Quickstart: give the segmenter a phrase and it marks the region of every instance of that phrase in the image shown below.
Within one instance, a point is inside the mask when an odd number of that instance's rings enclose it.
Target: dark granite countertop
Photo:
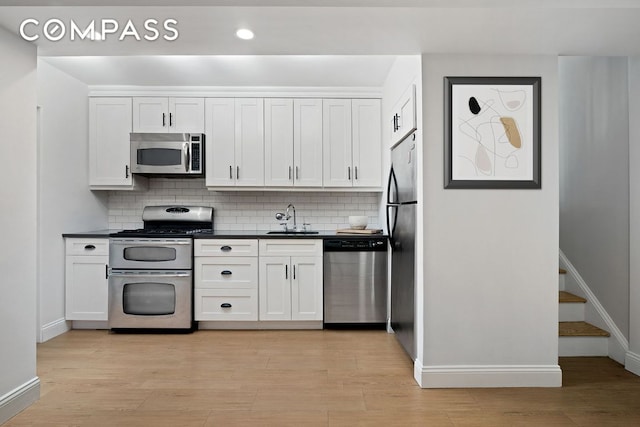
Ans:
[[[212,233],[199,233],[194,235],[194,239],[257,239],[255,238],[263,239],[267,238],[272,239],[319,239],[342,238],[387,238],[387,234],[357,234],[337,233],[334,231],[320,231],[314,234],[306,233],[274,234],[268,234],[269,230],[248,230],[244,231],[224,230],[219,230]]]
[[[294,233],[290,234],[268,234],[269,230],[234,230],[219,230],[212,233],[200,233],[192,235],[196,239],[263,239],[267,238],[272,239],[319,239],[342,238],[387,238],[387,234],[357,234],[337,233],[334,231],[320,231],[314,234],[309,233],[305,234]],[[108,238],[110,234],[120,231],[119,229],[104,229],[90,231],[70,233],[65,233],[61,236],[67,238]]]
[[[61,237],[68,238],[108,238],[111,233],[115,233],[120,231],[120,229],[104,229],[98,230],[79,232],[71,233],[63,233]]]

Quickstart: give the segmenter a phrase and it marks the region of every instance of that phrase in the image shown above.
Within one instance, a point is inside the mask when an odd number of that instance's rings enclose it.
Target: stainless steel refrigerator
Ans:
[[[415,338],[414,327],[415,305],[415,251],[417,195],[416,184],[417,157],[416,150],[415,133],[414,132],[393,148],[391,152],[391,166],[388,179],[386,212],[387,220],[387,226],[392,250],[391,279],[391,327],[399,341],[411,358],[415,361]]]

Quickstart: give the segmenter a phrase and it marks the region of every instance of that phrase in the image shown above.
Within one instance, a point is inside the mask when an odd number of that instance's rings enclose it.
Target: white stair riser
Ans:
[[[565,303],[559,303],[559,321],[562,322],[585,321],[585,303]]]
[[[565,289],[565,274],[559,274],[559,291],[564,291]]]
[[[608,356],[608,337],[559,337],[559,357],[584,356]]]

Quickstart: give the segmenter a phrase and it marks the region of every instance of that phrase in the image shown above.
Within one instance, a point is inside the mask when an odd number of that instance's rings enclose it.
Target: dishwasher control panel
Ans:
[[[375,238],[377,239],[328,239],[324,241],[324,252],[333,251],[387,251],[387,239]]]

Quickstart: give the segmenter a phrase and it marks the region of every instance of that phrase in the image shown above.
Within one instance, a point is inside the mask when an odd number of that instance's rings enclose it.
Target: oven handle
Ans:
[[[109,275],[111,277],[120,277],[143,278],[158,278],[181,277],[191,277],[191,271],[159,272],[137,270],[136,272],[124,271],[118,271],[112,269]]]
[[[157,238],[149,239],[140,239],[136,238],[136,240],[118,239],[111,239],[111,243],[124,245],[129,246],[133,246],[166,247],[167,244],[171,246],[176,245],[191,245],[192,243],[191,239],[175,240],[166,240],[162,239],[158,240]]]

